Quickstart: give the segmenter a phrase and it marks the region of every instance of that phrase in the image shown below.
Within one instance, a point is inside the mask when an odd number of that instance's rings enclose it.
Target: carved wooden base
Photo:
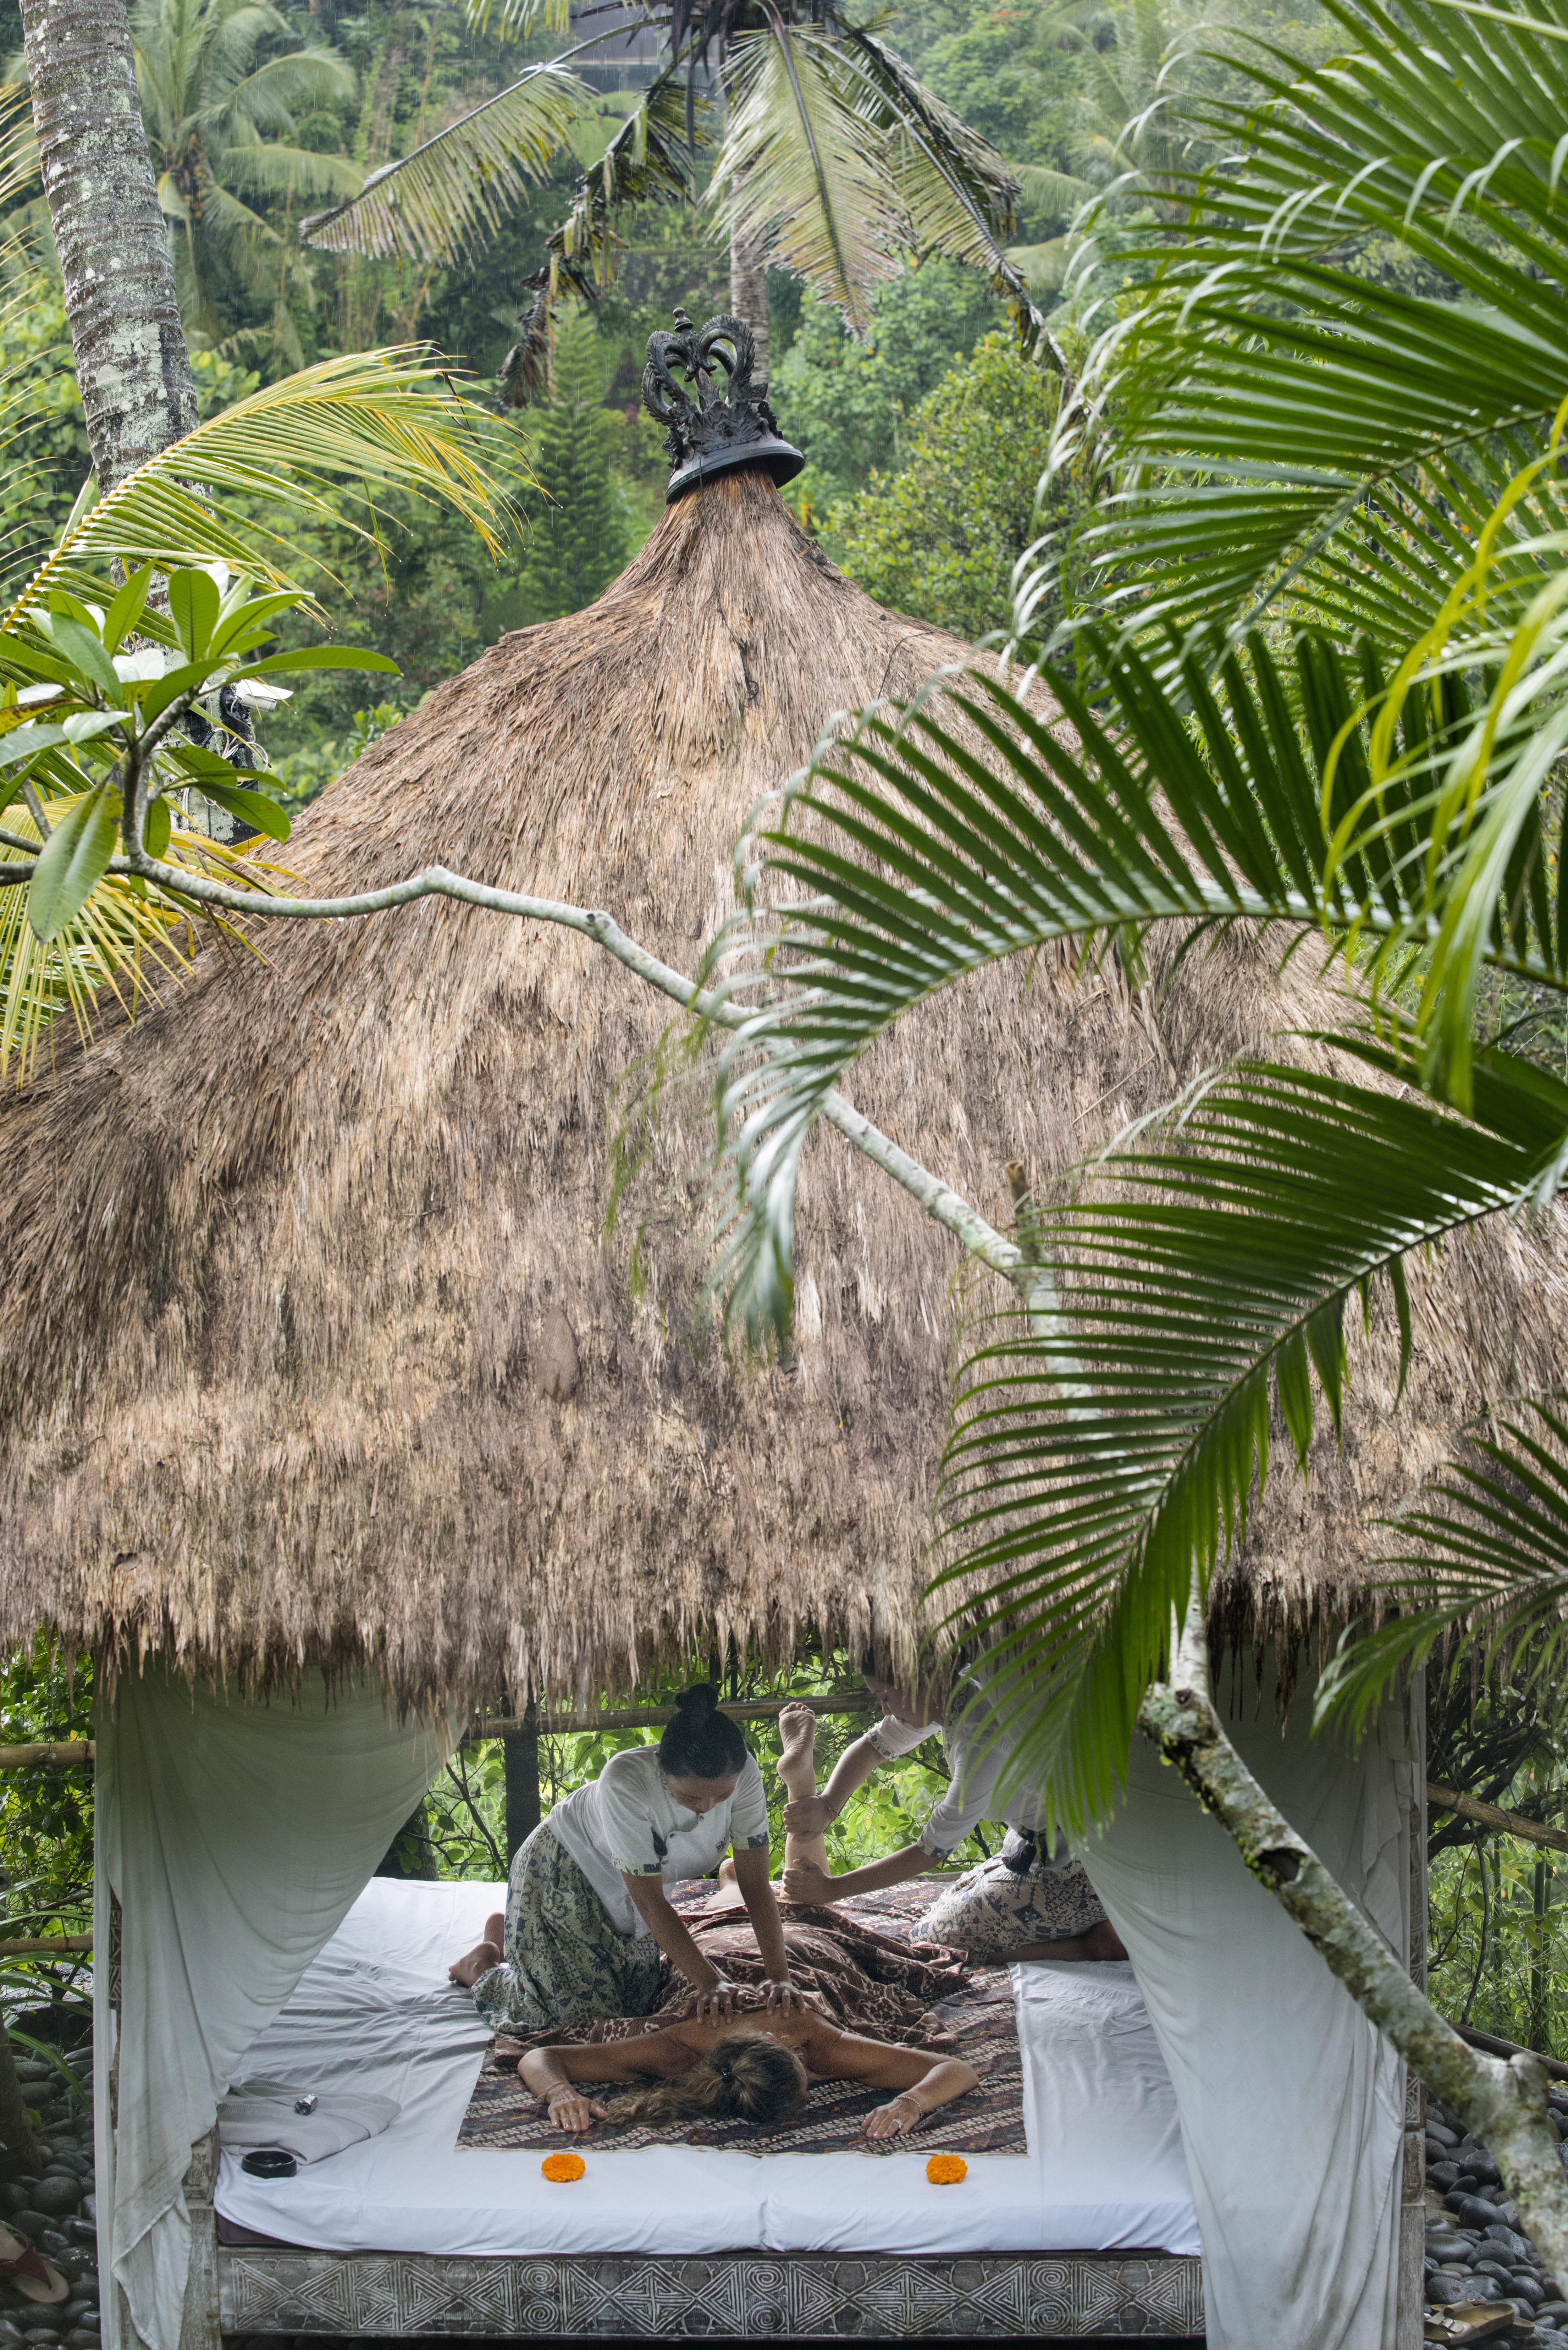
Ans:
[[[223,2332],[227,2335],[267,2334],[768,2339],[1201,2336],[1204,2320],[1199,2261],[1160,2254],[1097,2256],[988,2254],[946,2257],[727,2254],[698,2257],[629,2255],[483,2258],[390,2253],[337,2253],[221,2246],[218,2255]]]

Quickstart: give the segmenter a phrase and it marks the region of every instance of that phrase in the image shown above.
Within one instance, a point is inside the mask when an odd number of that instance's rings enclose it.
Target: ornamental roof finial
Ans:
[[[749,325],[734,316],[718,315],[698,330],[682,306],[674,311],[675,332],[657,332],[649,338],[642,387],[643,404],[666,429],[666,445],[673,469],[667,491],[667,504],[720,473],[753,466],[764,468],[780,486],[800,473],[805,461],[801,452],[781,438],[763,385],[752,384],[755,341]],[[715,381],[715,367],[723,370],[722,387]],[[679,371],[691,391],[675,380]]]

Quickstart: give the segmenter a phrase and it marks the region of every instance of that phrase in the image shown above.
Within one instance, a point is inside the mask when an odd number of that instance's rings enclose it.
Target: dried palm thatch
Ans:
[[[676,1130],[659,1143],[638,1226],[604,1235],[618,1085],[659,1035],[668,1010],[579,939],[431,903],[369,923],[268,933],[266,962],[212,954],[187,987],[134,1026],[115,1026],[0,1110],[10,1201],[0,1251],[0,1639],[25,1639],[42,1623],[115,1656],[154,1650],[246,1682],[373,1657],[407,1701],[533,1689],[576,1700],[712,1639],[784,1658],[808,1626],[857,1638],[878,1617],[908,1659],[929,1560],[929,1496],[944,1425],[955,1253],[949,1240],[831,1133],[817,1140],[802,1182],[798,1353],[786,1369],[726,1362],[703,1319],[703,1218],[677,1180],[693,1159]],[[732,904],[732,848],[755,801],[805,755],[834,710],[912,689],[966,649],[935,629],[882,610],[823,561],[761,473],[738,473],[679,503],[597,607],[507,638],[366,754],[299,826],[291,860],[314,892],[378,885],[432,860],[497,884],[604,907],[658,954],[690,971]],[[857,1104],[1002,1223],[1012,1159],[1038,1184],[1201,1068],[1325,1007],[1300,956],[1281,980],[1258,944],[1235,938],[1137,993],[1116,975],[1004,970],[909,1019],[857,1074]],[[1547,1374],[1566,1271],[1557,1243],[1502,1232],[1465,1243],[1418,1295],[1418,1368],[1396,1423],[1391,1356],[1377,1340],[1345,1450],[1258,1520],[1242,1586],[1254,1631],[1303,1625],[1359,1586],[1367,1510],[1397,1500],[1490,1394]]]

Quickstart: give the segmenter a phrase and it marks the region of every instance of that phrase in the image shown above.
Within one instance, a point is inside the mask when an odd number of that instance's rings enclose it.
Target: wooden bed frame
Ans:
[[[714,2256],[600,2255],[487,2258],[399,2253],[337,2253],[266,2247],[217,2246],[216,2277],[221,2330],[226,2335],[418,2336],[763,2340],[969,2338],[1201,2337],[1204,2322],[1199,2261],[1164,2254],[940,2256],[727,2253]]]

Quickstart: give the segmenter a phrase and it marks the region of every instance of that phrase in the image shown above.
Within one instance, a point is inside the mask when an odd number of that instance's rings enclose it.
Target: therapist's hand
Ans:
[[[548,2104],[548,2118],[552,2127],[572,2133],[581,2133],[590,2128],[594,2121],[607,2118],[607,2108],[602,2103],[587,2097],[574,2088],[566,2088],[550,2097]]]
[[[806,1906],[821,1906],[834,1901],[833,1879],[825,1872],[805,1862],[795,1861],[784,1868],[782,1883],[784,1897],[788,1902]]]
[[[802,1993],[794,1983],[787,1979],[768,1981],[765,1991],[765,2010],[789,2012],[800,2012],[805,2005]]]
[[[712,1985],[698,1991],[696,2022],[716,2023],[730,2021],[734,2013],[735,1986],[721,1977]]]
[[[820,1795],[793,1799],[785,1804],[783,1816],[784,1830],[791,1835],[805,1836],[824,1834],[837,1816]]]

